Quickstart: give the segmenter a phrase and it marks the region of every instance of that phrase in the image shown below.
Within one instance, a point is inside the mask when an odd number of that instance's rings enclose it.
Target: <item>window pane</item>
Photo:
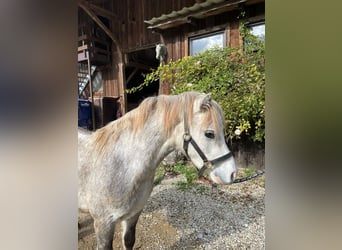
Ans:
[[[209,49],[215,46],[222,48],[224,45],[224,33],[218,33],[220,34],[216,34],[208,36],[198,38],[194,38],[190,40],[190,49],[191,55],[196,55],[194,54],[199,53]]]
[[[253,25],[250,26],[251,30],[251,33],[256,36],[262,41],[266,40],[265,39],[265,23],[262,23]]]

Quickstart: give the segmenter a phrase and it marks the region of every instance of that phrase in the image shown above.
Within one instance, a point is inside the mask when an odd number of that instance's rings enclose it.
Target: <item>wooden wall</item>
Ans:
[[[103,87],[103,92],[105,96],[109,96],[118,97],[120,96],[118,87],[118,80],[114,78],[114,72],[113,67],[108,67],[102,70],[102,75],[103,83],[102,81]]]
[[[113,0],[113,12],[118,18],[113,23],[112,30],[117,35],[124,52],[128,52],[155,46],[160,40],[160,36],[156,33],[152,33],[152,31],[147,29],[147,24],[144,23],[144,20],[148,20],[154,17],[157,17],[171,12],[174,10],[179,10],[185,7],[191,6],[197,1],[193,0],[166,0],[168,1],[160,0],[121,0],[117,1]]]

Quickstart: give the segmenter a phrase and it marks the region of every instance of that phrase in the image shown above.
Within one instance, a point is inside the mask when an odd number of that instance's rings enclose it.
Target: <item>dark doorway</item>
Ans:
[[[143,83],[145,78],[148,73],[152,72],[152,70],[158,68],[159,62],[155,57],[155,48],[151,48],[147,49],[133,52],[127,55],[128,63],[126,64],[125,73],[126,77],[127,89],[138,86]],[[127,112],[135,108],[139,105],[141,101],[150,96],[157,96],[159,89],[159,81],[156,82],[147,86],[143,87],[143,89],[133,93],[127,95]]]

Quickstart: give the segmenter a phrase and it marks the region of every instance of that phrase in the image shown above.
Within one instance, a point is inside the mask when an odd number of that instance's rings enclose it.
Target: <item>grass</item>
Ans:
[[[195,182],[197,179],[198,178],[197,171],[194,167],[187,166],[182,162],[178,162],[174,167],[174,171],[178,174],[184,174],[185,177],[187,181],[187,184],[190,185],[190,186],[195,184]]]
[[[240,169],[243,170],[241,174],[242,174],[241,178],[243,178],[254,174],[258,171],[255,170],[257,169],[253,167],[248,167],[246,168]]]
[[[194,167],[190,166],[188,166],[182,161],[180,161],[176,163],[176,165],[172,168],[169,167],[171,166],[165,166],[161,164],[157,167],[155,174],[154,183],[155,185],[159,185],[163,179],[166,173],[170,173],[170,172],[176,175],[184,175],[186,179],[186,181],[178,181],[176,185],[178,189],[184,191],[189,189],[193,187],[197,184],[196,181],[198,178],[197,171]]]
[[[157,168],[155,174],[154,181],[154,185],[159,185],[163,179],[165,175],[166,172],[164,167],[161,163]]]

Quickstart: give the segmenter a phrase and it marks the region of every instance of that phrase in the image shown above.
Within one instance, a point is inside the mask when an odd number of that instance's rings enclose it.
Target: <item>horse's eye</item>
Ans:
[[[215,138],[215,134],[213,130],[206,130],[205,132],[205,136],[211,139],[214,139]]]

